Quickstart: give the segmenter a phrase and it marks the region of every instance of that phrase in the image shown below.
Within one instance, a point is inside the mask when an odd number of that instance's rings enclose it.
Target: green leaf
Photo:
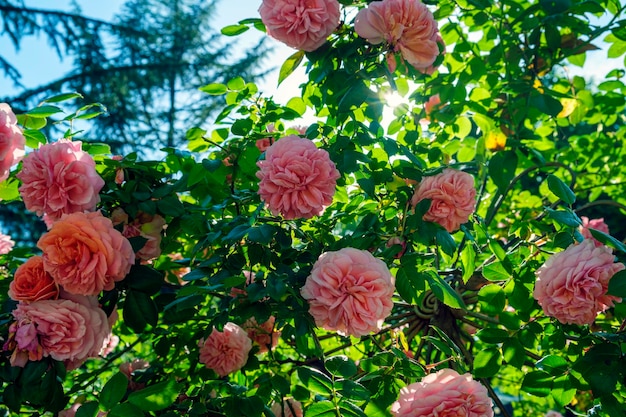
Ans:
[[[554,355],[547,355],[541,359],[536,363],[536,367],[552,375],[556,376],[564,374],[568,370],[569,366],[568,362],[564,358]]]
[[[479,291],[478,296],[481,306],[481,310],[490,315],[494,316],[502,312],[506,304],[506,295],[500,285],[494,284],[484,285]]]
[[[88,401],[90,402],[83,403],[78,409],[75,415],[75,417],[94,417],[97,415],[99,408],[98,403],[94,401]]]
[[[207,93],[211,95],[221,95],[225,94],[228,90],[227,86],[223,84],[219,83],[212,83],[199,88],[199,90]]]
[[[532,371],[526,374],[523,381],[521,386],[521,390],[527,393],[540,397],[545,397],[549,395],[551,390],[553,386],[553,377],[545,371],[537,370],[539,371]]]
[[[509,338],[503,342],[502,347],[503,356],[504,360],[507,364],[520,369],[524,364],[526,359],[526,355],[525,350],[521,343],[515,338]]]
[[[136,406],[143,411],[157,411],[169,407],[176,399],[178,397],[181,386],[173,380],[171,379],[150,386],[139,391],[131,393],[128,398],[128,402]]]
[[[556,210],[546,207],[545,209],[548,215],[548,217],[554,220],[558,223],[564,225],[575,228],[582,225],[582,220],[572,211],[568,209],[562,210]]]
[[[25,113],[32,118],[45,118],[53,115],[61,112],[62,114],[63,110],[57,106],[45,105],[44,106],[40,106],[32,109]]]
[[[185,214],[185,210],[184,206],[175,194],[169,196],[165,197],[157,202],[157,208],[163,215],[176,217]]]
[[[368,400],[370,397],[370,392],[362,385],[356,382],[347,379],[345,380],[340,380],[337,384],[337,388],[340,393],[345,397],[355,400]]]
[[[461,252],[461,262],[463,269],[463,274],[462,278],[465,283],[473,274],[475,270],[476,266],[475,258],[476,256],[476,252],[472,245],[468,243]]]
[[[126,376],[120,372],[118,372],[105,384],[100,394],[99,399],[100,404],[104,407],[105,410],[110,410],[121,401],[125,394],[128,384],[128,380]]]
[[[396,288],[399,294],[406,302],[414,304],[418,301],[419,296],[425,289],[425,282],[426,277],[425,274],[419,273],[417,271],[414,267],[408,267],[402,266],[398,271],[396,275]]]
[[[476,333],[476,337],[477,337],[481,340],[486,343],[495,344],[501,343],[510,338],[507,331],[502,329],[496,328],[485,328]]]
[[[626,298],[626,270],[622,270],[613,275],[609,282],[607,294],[612,295],[617,297]]]
[[[457,248],[455,240],[447,230],[439,229],[436,233],[435,237],[437,243],[444,253],[452,257]]]
[[[507,272],[505,268],[501,262],[494,262],[483,267],[482,273],[485,278],[491,281],[504,281],[508,280],[512,275],[508,272]]]
[[[46,144],[47,140],[46,136],[40,131],[35,129],[25,129],[23,132],[26,142],[27,146],[33,149],[38,149],[40,145]]]
[[[252,227],[248,229],[248,240],[265,245],[271,242],[276,232],[275,227],[267,224],[264,224],[258,227]]]
[[[83,98],[83,96],[76,92],[72,92],[74,93],[66,93],[53,96],[44,100],[43,103],[57,103],[59,102],[71,100],[77,98]]]
[[[622,252],[622,253],[626,253],[626,245],[612,236],[601,231],[589,228],[589,230],[593,237],[600,242],[608,246],[610,246]]]
[[[20,198],[19,187],[19,183],[16,179],[10,178],[0,183],[0,200],[6,202],[16,200]]]
[[[144,292],[129,290],[127,293],[123,308],[123,316],[125,324],[137,333],[141,333],[145,329],[147,325],[156,325],[158,318],[158,310],[156,305],[150,296]]]
[[[143,411],[139,408],[129,403],[123,403],[115,406],[108,412],[107,417],[144,417]]]
[[[221,33],[226,36],[236,36],[245,32],[249,30],[249,26],[241,24],[233,24],[235,25],[230,25],[226,26],[221,29]]]
[[[297,373],[300,379],[307,388],[312,392],[317,394],[328,395],[332,392],[333,382],[329,377],[315,368],[307,367],[301,367],[297,369]]]
[[[502,364],[502,357],[499,349],[494,347],[482,350],[477,353],[474,360],[474,367],[473,374],[478,378],[488,378],[497,374]]]
[[[559,178],[554,175],[550,174],[547,178],[548,188],[559,198],[566,203],[570,205],[576,201],[576,197],[572,190]]]
[[[328,358],[325,363],[326,368],[332,375],[348,378],[355,375],[358,369],[355,363],[345,355],[338,355]]]
[[[489,163],[489,175],[498,188],[501,193],[509,186],[509,184],[514,177],[516,168],[517,168],[518,158],[514,151],[507,151],[503,152],[499,152],[493,155]]]
[[[295,71],[302,61],[305,55],[304,51],[300,50],[295,53],[289,57],[287,59],[282,65],[279,71],[278,84],[279,85],[291,74]]]
[[[307,408],[305,413],[307,417],[337,417],[336,409],[333,403],[329,401],[320,401],[313,404]]]
[[[306,111],[306,105],[302,98],[298,97],[293,97],[287,102],[286,107],[294,111],[300,116],[304,115]]]
[[[437,298],[447,305],[453,308],[465,309],[465,305],[462,298],[450,285],[450,284],[443,279],[436,273],[427,273],[426,277],[429,283],[431,289]]]
[[[164,282],[164,277],[163,273],[147,265],[133,265],[129,273],[124,280],[124,281],[130,288],[152,295],[156,294],[161,288]]]

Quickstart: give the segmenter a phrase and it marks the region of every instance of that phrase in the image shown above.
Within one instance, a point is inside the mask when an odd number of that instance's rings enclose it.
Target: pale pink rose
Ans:
[[[162,232],[166,224],[165,219],[161,216],[157,214],[151,215],[143,212],[139,212],[132,222],[129,222],[129,217],[122,208],[116,208],[111,214],[111,219],[114,226],[123,224],[122,235],[128,238],[140,236],[146,240],[143,247],[136,252],[136,258],[146,261],[156,258],[161,255],[161,250],[160,246],[162,239]]]
[[[582,234],[585,239],[592,240],[596,246],[602,246],[602,243],[601,243],[593,237],[589,229],[593,229],[609,234],[609,230],[608,225],[604,222],[604,218],[592,219],[591,220],[587,217],[581,215],[582,224],[579,228],[580,233]]]
[[[340,8],[337,0],[264,0],[259,9],[260,16],[267,30],[268,35],[280,41],[293,48],[309,52],[317,49],[324,44],[328,36],[340,25]]]
[[[447,168],[437,175],[424,177],[418,186],[411,200],[411,204],[415,207],[419,202],[425,199],[431,200],[430,208],[425,214],[423,218],[427,221],[438,223],[451,233],[459,229],[462,224],[468,222],[470,215],[474,212],[476,205],[476,193],[473,176],[465,172]]]
[[[0,233],[0,255],[8,254],[12,249],[14,247],[15,243],[11,238],[10,236]]]
[[[25,139],[21,129],[17,124],[17,119],[10,106],[6,103],[0,103],[0,182],[6,180],[9,175],[10,168],[20,162],[24,155]]]
[[[341,176],[325,150],[317,148],[311,140],[291,135],[280,139],[270,146],[265,153],[265,159],[256,163],[260,169],[255,175],[260,179],[259,194],[274,215],[282,214],[285,219],[309,218],[322,213],[325,207],[331,204],[335,192],[336,180]]]
[[[201,339],[198,344],[200,348],[199,360],[208,368],[214,370],[221,378],[240,369],[246,364],[252,343],[245,330],[231,322],[227,322],[221,333],[215,327],[206,340]]]
[[[562,323],[583,325],[593,323],[598,313],[602,312],[613,306],[614,302],[620,302],[621,298],[609,295],[607,291],[610,279],[618,272],[626,268],[622,263],[615,263],[615,258],[610,248],[606,246],[595,247],[593,240],[586,239],[582,243],[571,245],[563,251],[553,255],[536,271],[536,281],[533,294],[546,315],[555,318]]]
[[[557,411],[551,410],[544,415],[544,417],[563,417],[563,415]]]
[[[264,138],[260,139],[255,142],[255,146],[258,148],[261,153],[266,151],[271,145],[271,139],[269,138]]]
[[[429,374],[419,382],[411,384],[401,389],[398,400],[392,404],[391,411],[394,417],[493,417],[492,401],[489,397],[487,389],[478,382],[472,379],[469,373],[461,375],[451,369],[445,369]]]
[[[104,342],[111,332],[106,315],[102,309],[98,307],[95,297],[74,296],[74,300],[64,299],[35,301],[31,303],[20,303],[12,313],[16,321],[11,326],[14,331],[14,349],[27,352],[33,356],[30,360],[36,360],[49,356],[58,361],[64,361],[75,366],[90,357],[97,357],[101,350]]]
[[[30,302],[58,298],[59,292],[58,286],[50,274],[45,271],[43,259],[41,256],[32,256],[16,270],[13,280],[10,285],[8,294],[10,298],[17,301]]]
[[[271,410],[273,414],[277,417],[303,417],[303,413],[302,406],[300,402],[292,398],[286,399],[281,403],[275,403],[271,406]]]
[[[242,326],[243,329],[247,331],[247,334],[250,339],[260,347],[258,353],[264,353],[275,348],[279,340],[281,333],[280,331],[275,330],[275,317],[271,315],[268,320],[261,324],[258,323],[254,316],[247,320]]]
[[[124,374],[127,378],[129,382],[129,389],[132,391],[141,390],[139,389],[145,388],[145,383],[137,382],[135,372],[143,370],[148,369],[150,366],[149,362],[140,359],[136,359],[131,362],[122,363],[119,367],[120,372]]]
[[[93,211],[100,200],[99,193],[105,183],[95,169],[95,163],[92,157],[82,150],[82,142],[76,141],[61,140],[57,142],[44,145],[24,158],[22,170],[15,176],[22,181],[19,191],[28,210],[34,212],[39,216],[47,215],[49,220],[54,221],[60,219],[62,215],[76,212]]]
[[[111,334],[104,340],[103,346],[100,352],[100,356],[102,357],[106,357],[112,353],[119,344],[120,340],[118,336]]]
[[[57,284],[61,285],[67,291],[74,294],[89,295],[97,295],[103,290],[112,290],[117,282],[125,278],[135,260],[135,256],[129,241],[118,231],[114,228],[110,219],[106,218],[99,212],[90,213],[73,213],[65,216],[54,224],[51,229],[40,238],[37,245],[43,252],[44,266],[46,271],[50,273]]]
[[[386,264],[367,251],[350,248],[344,248],[337,251],[323,253],[316,262],[301,291],[302,296],[309,302],[309,311],[315,320],[317,326],[346,335],[358,337],[380,330],[384,320],[391,312],[393,305],[392,299],[395,281]]]
[[[368,7],[360,10],[355,19],[355,30],[359,36],[374,44],[379,44],[385,42],[390,45],[395,52],[399,52],[404,60],[423,73],[430,73],[434,70],[432,66],[439,55],[439,42],[443,43],[439,34],[436,21],[428,8],[419,0],[385,0],[371,2]]]

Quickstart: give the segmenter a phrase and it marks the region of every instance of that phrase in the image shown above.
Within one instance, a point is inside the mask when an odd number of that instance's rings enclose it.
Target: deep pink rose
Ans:
[[[59,290],[58,286],[50,274],[45,271],[43,259],[41,256],[32,256],[23,264],[17,268],[9,288],[9,297],[14,300],[19,301],[30,302],[57,298],[59,294]]]
[[[259,346],[259,350],[258,353],[264,353],[276,347],[281,334],[281,332],[275,329],[275,317],[271,315],[268,320],[261,324],[258,323],[254,316],[244,322],[242,328],[247,331],[247,335],[253,342]]]
[[[252,343],[245,330],[232,322],[228,322],[224,327],[222,332],[218,331],[215,327],[206,340],[199,340],[200,354],[199,359],[206,367],[215,371],[219,376],[223,377],[240,369],[246,364]]]
[[[492,401],[489,397],[487,389],[478,382],[472,379],[471,375],[467,373],[462,375],[451,369],[444,369],[435,373],[429,374],[419,382],[411,384],[401,389],[398,400],[392,404],[391,411],[394,417],[485,417],[493,417]]]
[[[8,254],[12,249],[14,247],[15,243],[11,238],[10,236],[0,233],[0,255]]]
[[[139,236],[143,237],[146,241],[141,249],[136,254],[136,258],[146,261],[156,258],[161,255],[161,250],[160,246],[162,238],[162,232],[166,224],[165,219],[161,216],[157,214],[151,215],[143,212],[139,212],[133,221],[129,223],[129,217],[122,208],[116,208],[110,216],[114,226],[123,224],[123,229],[122,234],[128,238]]]
[[[323,253],[316,262],[301,291],[302,296],[309,302],[309,311],[315,320],[317,326],[346,335],[358,337],[380,330],[384,320],[391,312],[393,305],[392,298],[395,280],[385,263],[367,251],[350,248],[343,248],[338,251]]]
[[[593,323],[597,314],[613,306],[613,302],[620,302],[621,298],[606,294],[610,279],[618,272],[626,267],[621,263],[615,263],[615,258],[610,248],[605,246],[596,247],[592,240],[586,239],[582,243],[572,245],[563,251],[553,255],[536,271],[536,281],[533,294],[547,316],[554,317],[562,323],[583,325]]]
[[[587,217],[581,215],[582,225],[579,229],[580,232],[586,240],[587,239],[592,240],[596,246],[602,246],[602,243],[601,243],[593,237],[589,229],[593,229],[609,234],[609,230],[608,225],[604,222],[604,218],[592,219],[591,220]]]
[[[415,207],[419,202],[425,199],[431,200],[430,208],[425,214],[423,218],[427,221],[438,223],[451,233],[459,229],[462,224],[468,222],[470,215],[474,212],[476,205],[476,193],[473,176],[462,171],[447,168],[437,175],[424,177],[418,186],[411,200],[411,204]]]
[[[128,273],[136,258],[129,241],[118,231],[114,228],[110,219],[106,218],[99,212],[90,213],[73,213],[65,216],[54,224],[51,229],[40,238],[37,245],[43,252],[44,266],[58,284],[70,293],[85,295],[97,295],[103,290],[113,290],[116,281],[121,281]]]
[[[271,406],[271,410],[273,414],[277,417],[303,417],[303,412],[301,403],[292,398],[286,399],[281,403],[275,403]]]
[[[76,365],[91,357],[97,357],[103,347],[104,342],[110,333],[106,315],[102,309],[98,307],[96,297],[73,296],[82,298],[35,301],[27,304],[21,302],[13,312],[15,331],[14,341],[16,350],[31,352],[37,357],[36,351],[41,353],[37,359],[49,356],[56,360]]]
[[[437,23],[429,9],[419,0],[384,0],[371,2],[368,7],[360,10],[355,19],[355,30],[359,36],[374,44],[385,42],[391,46],[395,52],[399,52],[404,60],[423,73],[430,73],[434,71],[433,64],[440,53],[438,43],[444,44],[437,27]]]
[[[335,0],[264,0],[259,9],[260,16],[267,30],[268,35],[296,49],[310,52],[315,50],[325,43],[326,39],[338,26],[340,22],[340,12],[339,3]]]
[[[10,106],[6,103],[0,103],[0,182],[6,180],[9,175],[10,168],[20,162],[24,155],[25,139],[21,130],[17,123],[17,119]]]
[[[278,140],[265,151],[265,159],[256,163],[260,169],[255,175],[261,180],[259,186],[259,194],[274,215],[282,214],[285,219],[310,218],[323,212],[324,208],[332,203],[332,199],[335,192],[336,180],[341,176],[325,150],[317,148],[311,140],[291,135]]]
[[[24,158],[22,170],[15,176],[22,181],[19,191],[24,201],[26,208],[40,216],[46,215],[49,221],[56,221],[64,214],[95,210],[97,204],[100,200],[99,193],[105,183],[95,169],[95,163],[92,157],[81,149],[83,144],[79,141],[73,142],[66,140],[61,140],[57,142],[44,145]]]

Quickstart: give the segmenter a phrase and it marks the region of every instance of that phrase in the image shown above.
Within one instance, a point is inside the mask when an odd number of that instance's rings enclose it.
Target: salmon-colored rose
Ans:
[[[340,22],[340,10],[338,0],[264,0],[259,9],[260,16],[267,30],[268,35],[280,41],[293,48],[305,51],[314,51],[324,44],[327,38],[338,26]]]
[[[462,224],[468,222],[470,215],[474,212],[476,205],[476,193],[473,176],[464,172],[448,168],[436,175],[423,178],[411,199],[411,203],[414,207],[421,201],[425,199],[431,200],[430,208],[424,216],[424,220],[437,223],[444,227],[450,233],[458,230]]]
[[[614,302],[620,302],[621,298],[606,294],[610,279],[618,272],[626,268],[623,263],[615,263],[615,258],[610,248],[606,246],[595,246],[592,240],[586,239],[580,244],[571,245],[563,251],[553,255],[536,271],[536,281],[533,294],[546,315],[555,318],[562,323],[583,325],[593,323],[597,314],[613,306]]]
[[[43,259],[41,256],[33,256],[27,260],[24,264],[17,268],[9,288],[9,297],[14,300],[19,301],[30,302],[49,299],[54,299],[58,298],[59,292],[58,286],[50,274],[45,271]]]
[[[423,73],[430,73],[434,71],[433,64],[440,53],[439,43],[444,44],[438,31],[437,23],[429,9],[419,0],[384,0],[371,2],[368,7],[360,10],[355,19],[355,30],[359,36],[374,44],[385,42],[391,46],[395,52],[399,52],[404,60]]]
[[[344,248],[338,251],[323,253],[316,262],[301,291],[302,296],[309,302],[309,311],[317,325],[327,330],[336,331],[341,334],[359,337],[381,329],[383,321],[391,312],[393,305],[392,299],[395,281],[386,264],[367,251],[350,248]]]
[[[129,217],[122,208],[116,208],[111,215],[111,220],[115,226],[123,223],[123,229],[122,234],[128,238],[139,236],[143,237],[146,241],[141,249],[136,252],[136,258],[146,261],[156,258],[161,255],[161,250],[160,246],[162,239],[162,232],[166,224],[165,219],[161,216],[157,214],[152,215],[143,212],[139,212],[133,221],[129,223]]]
[[[604,218],[592,219],[591,220],[587,217],[581,215],[582,224],[579,228],[580,233],[582,234],[585,239],[593,240],[595,246],[602,246],[602,243],[595,239],[591,233],[589,229],[593,229],[609,234],[609,230],[608,225],[604,222]]]
[[[301,403],[292,398],[286,399],[280,403],[275,403],[271,406],[271,410],[273,414],[277,417],[303,417],[303,412]]]
[[[66,140],[61,140],[57,142],[44,145],[24,158],[22,170],[15,176],[22,181],[19,191],[27,209],[41,216],[46,215],[49,221],[53,222],[60,219],[62,215],[76,212],[93,211],[100,200],[99,193],[105,183],[95,169],[95,163],[92,157],[81,149],[83,144],[79,141],[73,142]]]
[[[12,249],[14,247],[15,243],[11,238],[10,236],[0,233],[0,255],[8,254]]]
[[[325,150],[317,148],[311,140],[291,135],[278,140],[265,151],[265,159],[256,163],[260,169],[255,175],[260,179],[259,190],[260,197],[267,205],[273,214],[282,214],[285,219],[310,218],[323,212],[324,208],[332,203],[332,199],[335,192],[336,180],[341,176]]]
[[[462,375],[451,369],[444,369],[435,373],[429,374],[419,382],[411,384],[401,389],[398,400],[392,404],[391,412],[394,417],[455,417],[459,416],[470,417],[494,417],[494,412],[492,406],[492,401],[489,397],[487,389],[478,382],[472,379],[471,375],[467,373]]]
[[[280,338],[281,332],[275,329],[275,317],[271,315],[269,319],[261,324],[258,323],[254,316],[252,317],[245,322],[242,326],[243,329],[247,331],[248,337],[260,347],[258,353],[264,353],[275,348]]]
[[[27,352],[30,360],[37,360],[49,356],[56,360],[75,366],[90,357],[97,357],[103,346],[104,342],[110,333],[110,329],[105,312],[97,306],[97,299],[88,297],[74,296],[83,298],[48,300],[37,301],[30,303],[20,303],[12,313],[15,319],[10,329],[9,350],[15,349],[14,354]]]
[[[19,163],[24,155],[25,139],[21,129],[17,124],[17,119],[10,106],[6,103],[0,103],[0,183],[8,178],[11,167]]]
[[[229,321],[220,333],[215,327],[212,332],[207,338],[199,341],[200,353],[199,359],[206,367],[215,371],[219,376],[223,377],[240,369],[246,364],[250,350],[252,346],[251,341],[246,332],[239,326]]]
[[[43,251],[44,267],[51,275],[57,284],[61,285],[69,293],[85,295],[97,295],[103,290],[110,290],[114,288],[116,281],[121,281],[128,273],[135,260],[135,256],[129,241],[118,231],[114,228],[110,219],[106,218],[99,212],[90,213],[73,213],[65,216],[54,224],[50,230],[39,239],[37,246]]]

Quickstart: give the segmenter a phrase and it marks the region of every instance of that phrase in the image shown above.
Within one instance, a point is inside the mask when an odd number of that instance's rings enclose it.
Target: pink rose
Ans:
[[[61,140],[57,142],[44,145],[24,158],[22,170],[17,174],[17,178],[21,180],[22,184],[18,189],[28,210],[34,212],[39,216],[46,215],[49,220],[56,221],[64,214],[95,210],[97,204],[100,200],[99,193],[105,183],[96,171],[94,159],[87,153],[82,150],[82,143],[65,140]]]
[[[156,258],[161,255],[161,250],[160,246],[162,238],[162,232],[166,224],[165,219],[161,216],[157,214],[151,215],[143,212],[139,212],[133,221],[129,223],[129,217],[122,208],[116,208],[111,215],[111,220],[115,226],[123,223],[123,228],[122,235],[128,238],[139,236],[143,237],[146,241],[143,246],[136,254],[136,258],[146,261]]]
[[[467,373],[462,375],[451,369],[445,369],[430,374],[423,378],[421,382],[411,384],[401,389],[398,400],[392,404],[391,411],[394,417],[411,417],[415,416],[426,417],[451,417],[455,416],[474,417],[493,417],[492,401],[489,397],[487,389],[478,382],[472,379],[471,375]]]
[[[612,276],[626,267],[621,263],[614,263],[615,259],[611,249],[605,246],[596,247],[593,241],[588,239],[579,244],[572,245],[563,251],[553,255],[536,271],[536,281],[533,294],[547,316],[554,317],[562,323],[583,325],[593,323],[597,314],[612,306],[615,301],[620,302],[622,298],[607,295],[608,284]]]
[[[199,341],[200,353],[199,360],[208,368],[214,370],[221,378],[240,369],[246,364],[252,345],[251,341],[244,329],[229,321],[224,327],[222,333],[215,328],[206,340],[202,339]]]
[[[276,347],[281,334],[280,331],[275,330],[275,317],[270,315],[270,319],[259,325],[254,316],[247,320],[242,326],[243,329],[247,331],[247,334],[250,339],[259,346],[259,353],[264,353]]]
[[[43,252],[45,270],[49,272],[57,284],[61,285],[67,291],[74,294],[89,295],[97,295],[103,290],[113,290],[116,281],[121,281],[128,273],[136,258],[129,241],[118,231],[114,228],[110,219],[104,217],[100,212],[86,213],[79,212],[66,215],[53,225],[51,229],[40,238],[37,245]]]
[[[134,380],[136,376],[134,373],[137,371],[148,369],[150,366],[149,362],[140,359],[136,359],[131,362],[122,363],[119,367],[120,372],[124,374],[127,378],[129,382],[129,389],[132,391],[141,390],[139,389],[145,388],[145,383],[138,382]]]
[[[340,12],[339,3],[335,0],[264,0],[259,9],[260,16],[267,30],[268,35],[296,49],[310,52],[315,50],[325,43],[326,39],[338,26],[340,22]]]
[[[8,254],[12,249],[14,247],[15,243],[11,238],[10,236],[0,233],[0,255]]]
[[[596,246],[602,246],[602,243],[601,243],[593,237],[589,229],[593,229],[609,234],[609,229],[603,218],[595,219],[591,219],[591,220],[587,217],[581,215],[582,224],[579,228],[580,233],[582,234],[585,239],[589,239],[593,241]]]
[[[310,218],[323,212],[324,208],[332,203],[332,199],[335,192],[336,180],[341,176],[325,150],[317,148],[311,140],[291,135],[278,140],[265,151],[265,159],[256,163],[260,169],[255,175],[261,180],[259,186],[259,194],[274,215],[282,214],[285,219]]]
[[[271,145],[271,139],[269,138],[264,138],[260,139],[255,142],[255,146],[258,148],[261,153],[265,152]]]
[[[443,43],[438,31],[437,23],[429,9],[419,0],[384,0],[371,2],[368,7],[360,10],[355,19],[355,30],[359,36],[374,44],[385,42],[391,46],[395,52],[399,52],[404,60],[423,73],[433,73],[433,65],[440,52],[438,43]]]
[[[451,233],[459,229],[462,224],[468,222],[470,215],[474,212],[476,205],[476,193],[473,176],[462,171],[447,168],[437,175],[424,177],[418,186],[411,200],[411,204],[415,207],[419,202],[425,199],[431,200],[431,206],[423,218],[427,221],[438,223]]]
[[[9,297],[14,300],[18,301],[29,302],[58,298],[59,292],[58,286],[50,274],[45,271],[43,259],[41,256],[34,256],[30,258],[16,270],[13,280],[10,284],[9,291]]]
[[[9,175],[10,168],[20,162],[24,155],[25,139],[21,130],[17,123],[17,119],[10,106],[6,103],[0,103],[0,182],[6,180]]]
[[[338,251],[323,253],[316,262],[301,291],[302,296],[309,302],[309,311],[315,320],[317,326],[346,335],[358,337],[380,330],[384,320],[390,313],[393,307],[392,296],[394,292],[394,280],[386,264],[367,251],[350,248],[343,248]]]
[[[275,403],[271,406],[271,410],[273,414],[277,417],[303,417],[303,413],[302,406],[300,402],[294,399],[290,398],[291,399],[286,399],[281,403]]]
[[[56,360],[75,366],[90,357],[97,357],[101,350],[106,339],[110,333],[106,315],[102,309],[98,307],[95,297],[91,298],[80,296],[73,296],[82,298],[35,301],[28,304],[20,303],[12,313],[16,321],[11,326],[10,333],[14,334],[9,341],[9,346],[13,341],[13,348],[17,351],[28,352],[30,360],[37,360],[49,356]],[[12,365],[15,365],[12,357]]]

